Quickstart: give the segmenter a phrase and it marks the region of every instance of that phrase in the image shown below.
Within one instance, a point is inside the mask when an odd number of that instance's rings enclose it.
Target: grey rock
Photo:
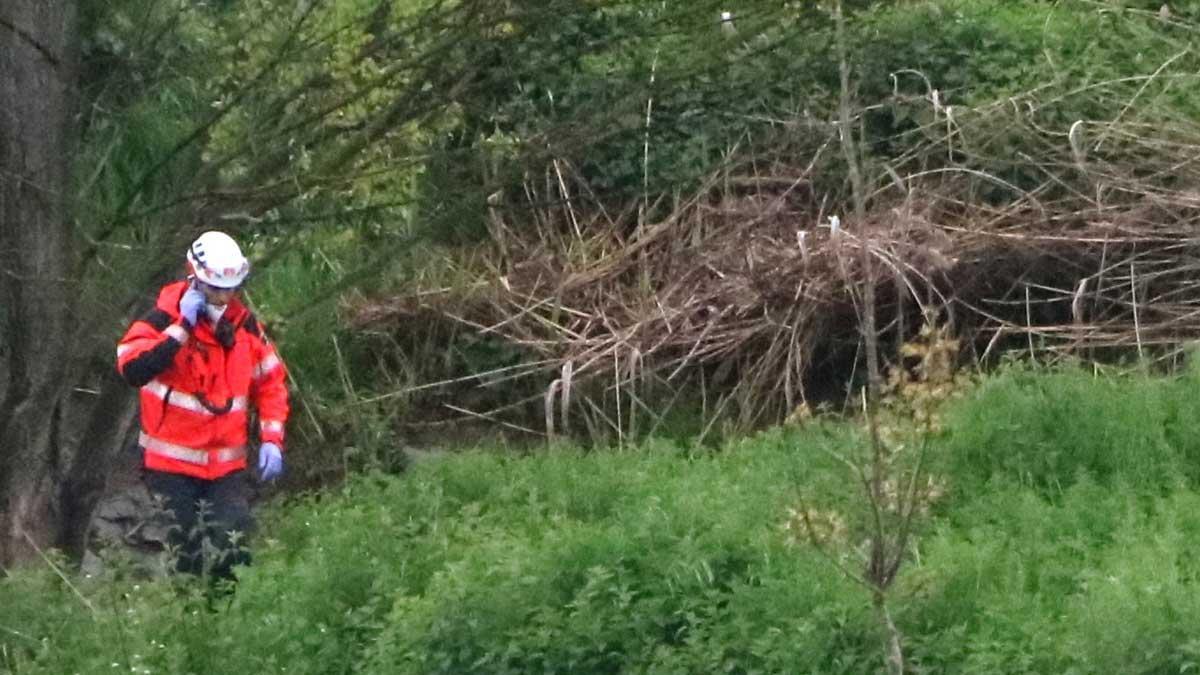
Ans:
[[[97,555],[90,550],[86,550],[81,563],[81,573],[86,577],[99,577],[104,573],[105,567],[104,563],[101,557]]]

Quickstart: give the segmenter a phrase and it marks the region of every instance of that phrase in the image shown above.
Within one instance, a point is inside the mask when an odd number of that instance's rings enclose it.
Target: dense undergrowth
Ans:
[[[814,364],[830,355],[837,387],[849,376],[859,336],[843,285],[847,267],[820,262],[827,215],[849,211],[847,167],[833,140],[839,77],[833,21],[820,3],[753,3],[738,6],[734,33],[720,33],[711,22],[722,7],[698,2],[671,9],[609,3],[558,18],[534,11],[521,32],[522,65],[464,104],[421,175],[417,216],[429,247],[384,270],[344,304],[351,329],[337,336],[347,356],[344,374],[331,367],[332,323],[289,330],[286,343],[296,369],[310,372],[306,391],[326,428],[352,429],[356,449],[364,435],[410,437],[431,423],[462,426],[488,416],[540,434],[556,378],[575,392],[561,407],[576,433],[636,436],[619,422],[620,390],[634,391],[657,414],[687,398],[691,380],[704,379],[723,419],[744,429],[783,418],[802,398],[830,396],[807,385]],[[1125,203],[1141,228],[1146,194],[1164,192],[1149,223],[1159,225],[1187,158],[1194,101],[1194,8],[1178,2],[1161,18],[1158,3],[943,1],[848,3],[848,59],[872,217],[897,227],[877,244],[898,251],[890,265],[908,270],[910,286],[936,285],[960,316],[1029,284],[1045,325],[1063,324],[1081,278],[1100,279],[1101,253],[1063,264],[1061,250],[1045,256],[1050,272],[1030,276],[1029,252],[941,246],[957,232],[992,234],[986,224],[1008,208],[1014,222],[1075,232],[1096,208],[1102,228]],[[1119,157],[1111,176],[1164,176],[1166,189],[1152,181],[1119,190],[1096,162]],[[537,35],[591,35],[580,55],[565,47],[546,53]],[[303,423],[296,438],[318,452],[338,444],[315,441]],[[1089,167],[1077,168],[1079,132],[1087,138]],[[1105,139],[1138,136],[1146,153]],[[992,321],[981,320],[983,336],[962,335],[985,343],[996,331]],[[1025,311],[998,320],[1030,328]],[[1134,125],[1125,132],[1104,131],[1114,119]],[[1107,300],[1087,320],[1102,323]],[[1162,148],[1183,146],[1178,163]],[[664,384],[641,376],[671,373]],[[428,215],[452,211],[451,223]],[[1108,242],[1101,231],[1086,241]]]
[[[622,452],[582,452],[564,446],[526,455],[483,450],[425,460],[401,476],[365,475],[350,481],[339,494],[314,494],[273,509],[236,593],[207,607],[198,595],[165,583],[121,577],[67,580],[49,567],[20,571],[0,584],[0,664],[13,673],[134,672],[179,673],[617,673],[863,673],[881,668],[879,639],[865,590],[784,527],[799,499],[845,518],[847,540],[855,542],[856,493],[833,454],[862,442],[858,428],[836,420],[815,420],[799,428],[778,428],[712,452],[660,441]],[[1049,372],[1015,367],[984,381],[948,411],[931,460],[943,494],[931,504],[891,602],[914,670],[970,673],[1079,672],[1178,673],[1200,665],[1199,518],[1200,377],[1104,376],[1072,369]]]

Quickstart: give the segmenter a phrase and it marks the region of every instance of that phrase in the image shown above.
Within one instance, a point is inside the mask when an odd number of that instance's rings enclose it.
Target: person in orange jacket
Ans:
[[[233,565],[248,564],[251,556],[238,539],[253,525],[249,510],[246,477],[251,411],[257,411],[259,447],[256,463],[260,480],[270,481],[282,474],[284,434],[289,408],[285,366],[257,319],[237,298],[251,267],[235,241],[224,233],[210,230],[195,240],[186,254],[188,277],[160,288],[155,307],[131,324],[117,346],[117,368],[124,380],[140,390],[140,444],[147,486],[162,498],[174,521],[168,541],[176,555],[176,571],[219,579],[232,577]]]

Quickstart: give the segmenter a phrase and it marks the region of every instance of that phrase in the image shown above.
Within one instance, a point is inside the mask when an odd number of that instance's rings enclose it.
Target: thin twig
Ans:
[[[1136,339],[1137,351],[1140,360],[1144,359],[1143,342],[1139,314],[1137,293],[1135,265],[1131,261],[1130,266],[1130,287],[1131,291],[1134,333]]]

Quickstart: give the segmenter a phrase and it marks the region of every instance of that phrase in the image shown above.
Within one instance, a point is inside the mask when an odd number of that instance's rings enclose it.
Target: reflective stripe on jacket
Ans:
[[[185,280],[162,287],[155,308],[133,323],[117,345],[117,367],[124,379],[140,389],[141,433],[139,438],[146,468],[213,480],[246,466],[249,409],[258,411],[260,440],[283,446],[285,425],[289,410],[285,367],[273,345],[268,341],[254,316],[235,297],[216,326],[203,317],[190,333],[180,319],[178,304],[188,285]]]

